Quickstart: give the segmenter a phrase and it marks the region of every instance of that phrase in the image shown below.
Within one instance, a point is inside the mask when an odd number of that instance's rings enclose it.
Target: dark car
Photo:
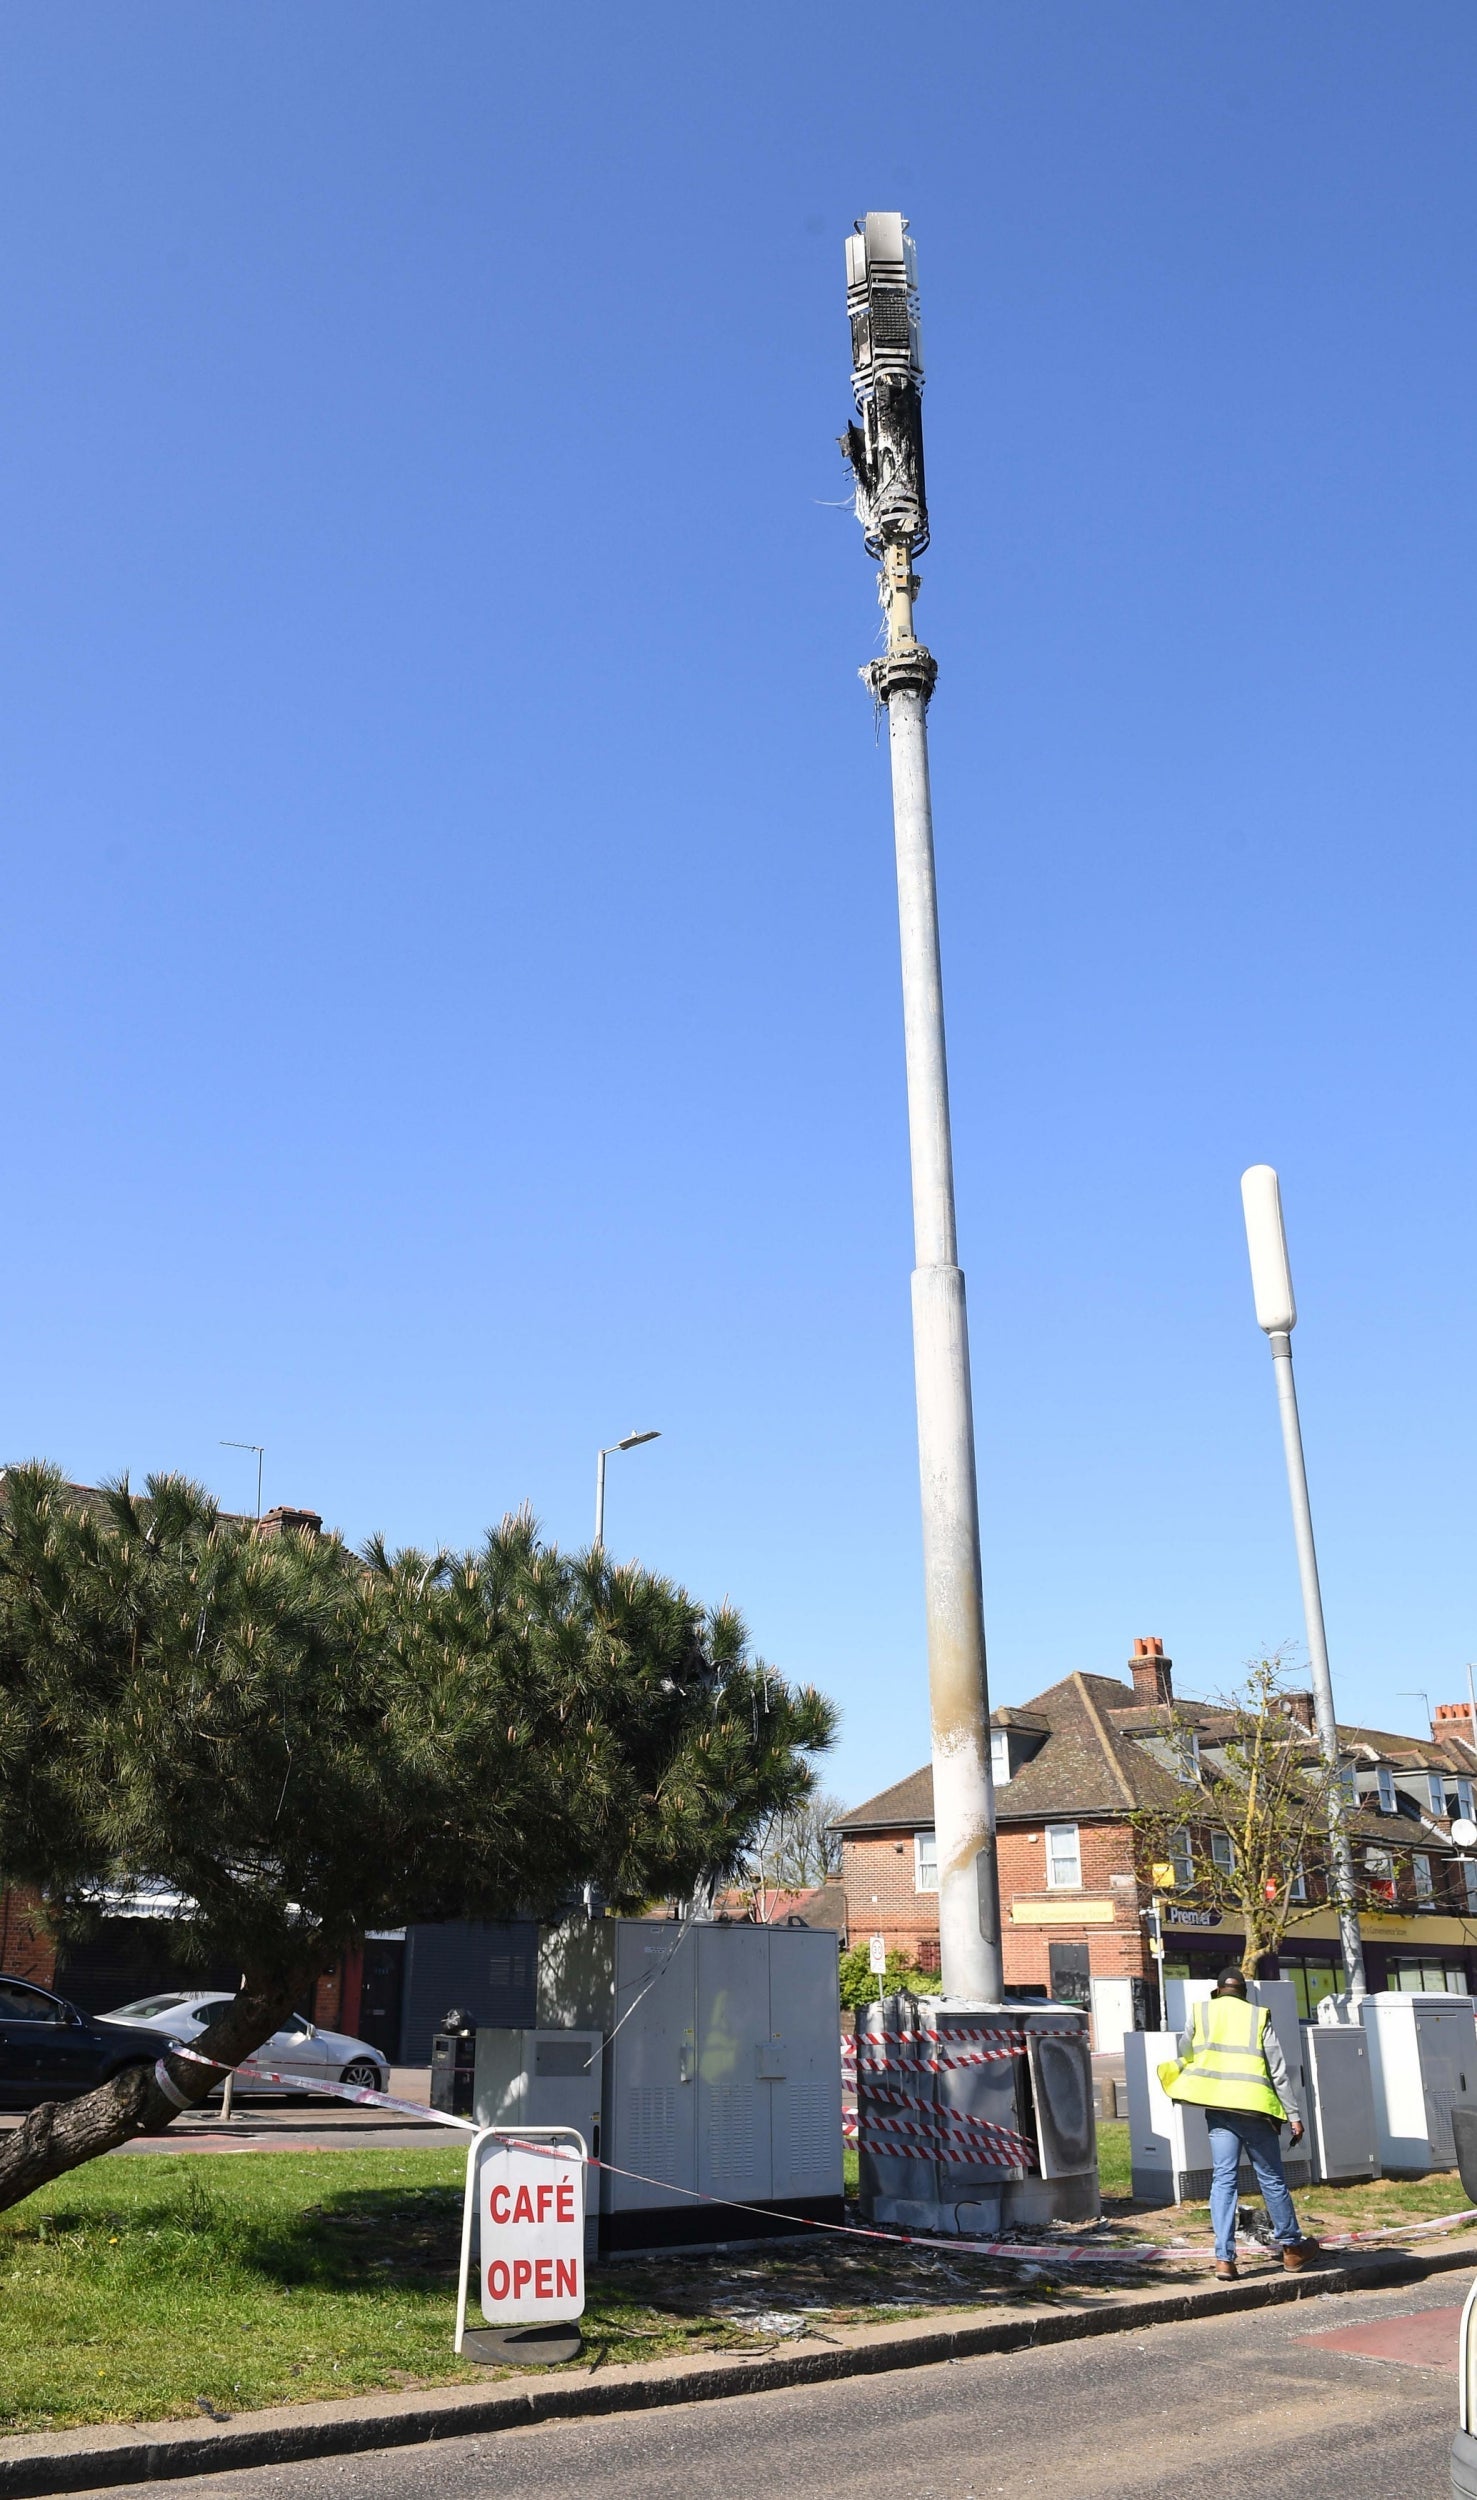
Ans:
[[[165,2045],[156,2031],[98,2022],[63,1999],[30,1983],[0,1973],[0,2108],[27,2109],[43,2101],[77,2096],[129,2067],[155,2063]]]

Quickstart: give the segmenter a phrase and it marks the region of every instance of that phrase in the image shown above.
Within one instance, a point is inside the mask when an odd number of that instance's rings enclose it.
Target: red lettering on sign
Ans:
[[[554,2199],[554,2189],[550,2184],[541,2182],[537,2189],[538,2219],[541,2223],[548,2219]]]
[[[537,2260],[535,2268],[535,2297],[541,2300],[551,2299],[553,2295],[553,2261],[546,2258]]]
[[[561,2222],[571,2222],[575,2220],[575,2203],[572,2183],[567,2180],[560,2180],[557,2189],[556,2218]]]
[[[556,2263],[556,2297],[578,2298],[578,2269],[576,2261],[560,2259]]]
[[[495,2300],[501,2300],[507,2297],[509,2286],[509,2267],[506,2261],[499,2259],[492,2262],[488,2270],[488,2287],[491,2297]]]
[[[533,2266],[531,2261],[526,2259],[516,2259],[513,2266],[513,2295],[517,2299],[527,2287],[533,2276]]]
[[[493,2222],[499,2224],[506,2223],[510,2215],[510,2191],[505,2183],[498,2183],[492,2189],[489,2202],[490,2215]]]
[[[513,2212],[512,2219],[515,2224],[524,2221],[533,2222],[535,2218],[534,2209],[528,2186],[524,2183],[519,2185]]]

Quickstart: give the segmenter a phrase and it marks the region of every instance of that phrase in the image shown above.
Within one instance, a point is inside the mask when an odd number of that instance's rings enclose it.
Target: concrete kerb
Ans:
[[[41,2500],[39,2496],[339,2456],[520,2427],[779,2390],[1299,2302],[1335,2293],[1397,2287],[1477,2265],[1477,2235],[1439,2251],[1362,2256],[1294,2275],[1271,2271],[1230,2285],[1217,2282],[1120,2292],[1091,2309],[1022,2308],[1002,2317],[966,2312],[882,2326],[842,2329],[823,2343],[806,2339],[759,2357],[711,2355],[574,2372],[524,2374],[494,2383],[262,2410],[221,2424],[187,2421],[93,2427],[0,2440],[0,2500]]]

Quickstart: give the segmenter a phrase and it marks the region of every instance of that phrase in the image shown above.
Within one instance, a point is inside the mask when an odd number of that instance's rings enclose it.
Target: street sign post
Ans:
[[[587,2147],[574,2128],[481,2129],[472,2139],[468,2152],[455,2349],[470,2358],[505,2359],[521,2342],[530,2349],[549,2338],[578,2347],[577,2322],[585,2305],[584,2244],[584,2187]],[[481,2315],[498,2334],[490,2337],[467,2327],[468,2285],[474,2250]]]

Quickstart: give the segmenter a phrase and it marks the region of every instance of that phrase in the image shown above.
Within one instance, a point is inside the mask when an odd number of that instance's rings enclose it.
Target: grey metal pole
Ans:
[[[1274,1369],[1313,1686],[1314,1713],[1320,1753],[1328,1774],[1330,1868],[1349,1992],[1356,2001],[1367,1993],[1352,1857],[1340,1790],[1340,1752],[1312,1520],[1291,1350],[1291,1333],[1296,1317],[1276,1173],[1268,1166],[1255,1166],[1243,1174],[1242,1189],[1258,1321],[1268,1336]]]
[[[844,441],[858,481],[858,510],[870,548],[882,561],[880,588],[887,624],[887,655],[864,673],[889,719],[915,1240],[912,1303],[930,1692],[942,1992],[948,1997],[995,2003],[1004,1993],[965,1281],[958,1260],[926,715],[938,670],[914,634],[912,555],[926,543],[915,276],[911,245],[899,216],[870,216],[848,249],[848,299],[853,321],[854,387],[862,423]]]
[[[598,1550],[603,1544],[603,1531],[605,1500],[605,1477],[606,1459],[610,1455],[640,1446],[663,1436],[656,1430],[633,1431],[617,1443],[597,1452],[597,1465],[594,1546]]]

